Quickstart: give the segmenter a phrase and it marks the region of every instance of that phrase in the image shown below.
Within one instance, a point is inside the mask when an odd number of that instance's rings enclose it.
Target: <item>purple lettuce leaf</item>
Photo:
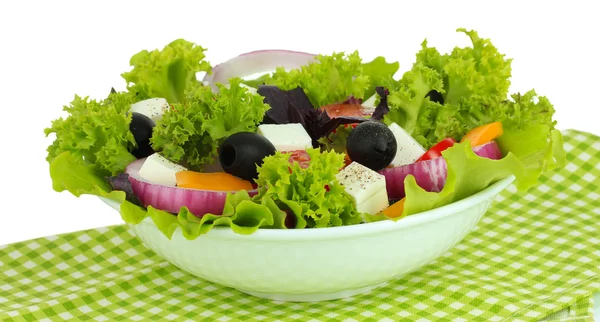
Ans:
[[[371,117],[372,121],[373,120],[381,121],[384,117],[389,111],[389,107],[387,101],[388,96],[389,94],[389,90],[384,88],[384,87],[379,86],[377,87],[376,88],[376,92],[379,96],[380,97],[380,101],[376,108],[375,109]]]

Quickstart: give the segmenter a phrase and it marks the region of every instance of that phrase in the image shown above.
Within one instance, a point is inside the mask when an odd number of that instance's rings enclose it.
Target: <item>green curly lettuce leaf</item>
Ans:
[[[234,194],[228,193],[222,215],[207,214],[200,218],[193,215],[186,207],[182,207],[179,213],[175,215],[152,207],[143,208],[126,201],[121,204],[120,209],[121,215],[124,221],[130,224],[138,224],[149,216],[157,227],[170,240],[178,227],[186,239],[193,240],[199,236],[207,233],[215,227],[230,227],[233,232],[243,235],[250,235],[260,228],[284,229],[286,214],[276,206],[273,200],[268,197],[262,199],[258,202],[253,201],[246,191],[240,191]]]
[[[334,151],[338,153],[346,153],[346,148],[347,138],[350,133],[353,129],[353,126],[341,125],[336,128],[336,131],[331,133],[325,137],[321,137],[318,141],[322,148],[328,151]]]
[[[448,136],[458,140],[474,127],[498,120],[497,108],[507,99],[510,82],[512,59],[508,59],[495,48],[489,40],[480,38],[477,32],[457,29],[470,37],[473,46],[462,48],[456,47],[450,54],[441,54],[437,49],[427,46],[426,39],[422,44],[422,48],[412,69],[403,75],[396,85],[390,88],[389,102],[390,110],[384,120],[387,124],[394,122],[401,126],[427,149]],[[439,92],[443,98],[443,105],[424,97],[432,90]]]
[[[254,199],[259,200],[266,197],[272,198],[280,209],[292,211],[296,219],[296,228],[316,228],[357,224],[362,221],[362,217],[354,207],[352,198],[348,195],[336,179],[336,175],[344,164],[344,155],[331,151],[321,152],[317,149],[308,149],[307,152],[311,160],[307,168],[303,168],[296,162],[290,164],[288,154],[279,153],[265,158],[263,164],[258,170],[259,175],[257,181],[259,193]]]
[[[165,98],[170,104],[183,102],[185,98],[185,91],[197,82],[196,73],[203,71],[210,72],[211,68],[210,64],[204,60],[206,49],[183,39],[178,39],[166,45],[161,51],[157,50],[151,51],[143,50],[133,56],[130,60],[130,64],[134,69],[121,75],[127,82],[129,91],[136,94],[140,100],[154,97]]]
[[[259,95],[249,92],[247,88],[243,87],[239,78],[230,79],[228,86],[218,84],[220,93],[213,93],[209,87],[199,86],[194,87],[186,92],[186,102],[174,104],[172,109],[165,113],[154,129],[151,141],[153,148],[172,161],[182,163],[189,167],[199,169],[213,161],[217,154],[217,148],[220,143],[231,134],[244,131],[255,132],[258,125],[262,120],[269,106],[263,102],[263,98]]]
[[[427,142],[427,136],[433,125],[437,125],[433,122],[443,106],[437,102],[433,102],[426,96],[432,89],[443,93],[443,80],[440,73],[422,64],[416,64],[413,69],[405,73],[402,78],[397,84],[395,88],[391,89],[388,98],[388,102],[390,109],[383,119],[386,124],[396,123],[403,128],[409,133],[420,143],[425,146],[433,145]],[[450,122],[449,118],[446,122]]]
[[[56,192],[68,191],[78,197],[84,194],[93,195],[109,199],[120,203],[120,212],[123,220],[130,224],[138,224],[149,216],[160,231],[170,239],[177,228],[181,229],[183,236],[188,239],[193,239],[210,231],[213,227],[222,226],[230,227],[236,234],[251,234],[260,228],[285,228],[285,222],[286,214],[276,206],[274,201],[268,196],[263,198],[259,201],[254,201],[246,191],[240,191],[234,194],[228,194],[222,215],[207,214],[199,218],[190,213],[186,207],[182,207],[180,212],[176,215],[150,207],[145,209],[126,200],[126,193],[122,191],[111,191],[109,185],[101,178],[97,176],[91,165],[81,164],[80,160],[67,151],[56,157],[50,164],[50,174],[53,180],[53,187]]]
[[[88,168],[101,178],[122,172],[128,164],[136,159],[130,152],[135,146],[135,141],[128,127],[132,117],[126,113],[132,103],[138,99],[128,92],[118,92],[109,95],[107,99],[100,101],[76,96],[69,106],[65,106],[63,110],[69,113],[67,118],[60,118],[52,122],[51,127],[45,129],[45,135],[55,134],[56,138],[48,148],[47,162],[51,162],[64,152],[69,152],[73,158],[77,159],[79,164]]]
[[[497,140],[502,151],[508,151],[502,159],[494,160],[475,155],[469,143],[458,143],[441,153],[446,162],[448,171],[445,185],[440,192],[428,192],[418,186],[414,177],[410,174],[405,180],[406,198],[402,217],[440,207],[463,199],[483,190],[499,180],[514,175],[516,187],[521,191],[527,191],[538,183],[538,179],[543,172],[563,167],[566,162],[566,157],[561,133],[557,130],[552,130],[548,138],[549,127],[544,124],[539,124],[516,131],[508,130]]]
[[[357,50],[350,54],[336,53],[329,55],[318,55],[315,61],[299,68],[286,71],[283,67],[277,68],[272,75],[267,74],[253,80],[243,81],[247,86],[257,87],[262,84],[273,85],[283,90],[291,90],[301,86],[313,105],[317,108],[330,104],[343,102],[351,96],[361,99],[365,99],[375,94],[375,86],[391,84],[393,77],[399,68],[399,62],[388,63],[384,57],[377,57],[371,62],[363,63]]]

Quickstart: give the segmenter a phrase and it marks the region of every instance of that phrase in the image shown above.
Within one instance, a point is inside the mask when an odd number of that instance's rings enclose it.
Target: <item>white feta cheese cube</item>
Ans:
[[[388,207],[389,207],[389,200],[387,195],[387,191],[385,189],[380,191],[372,196],[367,200],[357,205],[356,204],[356,208],[359,212],[368,214],[375,215],[379,213]]]
[[[361,105],[366,108],[371,109],[375,109],[376,107],[376,102],[378,94],[375,94],[373,95],[362,103]]]
[[[335,176],[339,183],[343,186],[348,194],[353,197],[356,206],[360,205],[368,201],[370,198],[383,193],[385,197],[387,201],[387,194],[385,178],[384,176],[356,162],[352,162]]]
[[[152,183],[168,186],[176,186],[176,173],[182,171],[188,170],[184,167],[168,160],[157,153],[155,153],[147,157],[140,169],[139,172],[140,177],[145,180]]]
[[[161,119],[165,111],[171,108],[166,99],[162,98],[151,98],[135,103],[131,105],[130,111],[142,114],[148,117],[156,123]]]
[[[286,151],[305,150],[308,148],[312,148],[312,139],[300,123],[294,123],[290,124],[263,124],[258,127],[258,133],[268,139],[275,147],[277,151],[285,152]]]
[[[390,165],[395,167],[409,164],[413,163],[427,151],[409,134],[401,127],[395,123],[389,124],[389,128],[393,133],[397,143],[397,150],[395,158],[392,161]]]

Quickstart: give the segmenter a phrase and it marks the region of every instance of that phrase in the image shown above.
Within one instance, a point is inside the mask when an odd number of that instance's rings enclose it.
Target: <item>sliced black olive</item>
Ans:
[[[373,121],[368,121],[360,124],[350,132],[347,139],[346,150],[350,159],[363,165],[375,171],[383,169],[389,165],[393,160],[396,154],[397,148],[397,143],[393,133],[384,123]]]
[[[435,90],[431,90],[431,91],[427,93],[425,97],[429,97],[430,101],[439,103],[440,104],[444,104],[444,98],[442,94]]]
[[[257,167],[261,166],[265,157],[275,154],[276,149],[270,141],[261,135],[251,132],[238,132],[228,137],[219,147],[219,161],[224,171],[230,174],[249,181],[258,178]]]
[[[134,137],[136,143],[136,147],[130,152],[138,159],[146,157],[154,153],[154,151],[151,146],[150,141],[155,123],[148,117],[140,113],[132,112],[132,119],[130,125],[130,130]]]

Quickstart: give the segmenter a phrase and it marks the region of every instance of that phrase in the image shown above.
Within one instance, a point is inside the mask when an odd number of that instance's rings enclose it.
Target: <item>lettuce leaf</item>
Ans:
[[[185,238],[192,239],[206,233],[216,226],[228,226],[235,232],[239,234],[250,234],[261,228],[285,228],[286,213],[279,209],[269,197],[263,198],[259,201],[255,201],[244,191],[227,195],[223,215],[208,214],[199,218],[190,213],[184,206],[177,215],[150,207],[146,209],[127,200],[125,192],[116,190],[112,191],[108,183],[96,174],[92,165],[81,163],[82,161],[67,151],[54,158],[50,164],[50,174],[53,181],[53,187],[56,192],[68,191],[78,197],[84,194],[93,195],[110,199],[120,203],[120,212],[123,220],[130,224],[138,224],[149,216],[160,231],[169,238],[179,226]]]
[[[254,199],[270,198],[274,201],[281,210],[289,210],[295,217],[295,228],[317,228],[357,224],[362,221],[362,216],[355,209],[352,199],[345,191],[344,187],[340,185],[335,176],[344,165],[344,154],[326,151],[321,153],[318,149],[308,149],[307,152],[311,160],[307,168],[303,168],[296,162],[290,166],[288,154],[277,153],[264,159],[264,163],[258,170],[259,175],[257,181],[259,193]]]
[[[157,50],[151,51],[143,50],[133,56],[130,60],[130,64],[134,69],[121,75],[127,82],[129,91],[136,94],[140,100],[157,97],[164,98],[170,103],[182,103],[185,99],[185,91],[197,82],[196,73],[203,71],[210,72],[211,68],[210,64],[202,59],[206,58],[204,53],[206,49],[183,39],[177,39],[164,47],[161,51]]]
[[[261,84],[273,85],[283,90],[291,90],[299,87],[304,90],[314,107],[318,108],[329,104],[340,103],[352,96],[358,99],[365,99],[375,94],[375,87],[381,84],[387,85],[393,82],[393,76],[399,68],[399,62],[388,63],[384,57],[377,57],[371,62],[363,63],[357,51],[350,54],[336,53],[329,55],[320,55],[316,57],[316,61],[297,69],[286,71],[283,67],[277,68],[273,75],[264,75],[255,80],[245,81],[247,85],[256,87]]]
[[[178,162],[195,169],[200,169],[205,165],[213,161],[217,154],[217,146],[231,134],[244,131],[254,132],[269,107],[260,95],[253,94],[243,87],[239,78],[230,79],[229,86],[218,84],[220,91],[214,94],[209,87],[199,86],[193,87],[186,92],[186,102],[174,104],[172,109],[165,113],[154,129],[151,141],[153,148],[171,161]]]
[[[107,99],[100,101],[93,100],[88,98],[76,96],[69,106],[63,108],[70,114],[66,119],[62,117],[53,121],[50,127],[44,130],[46,137],[54,132],[56,138],[48,148],[47,162],[51,162],[65,152],[69,152],[71,157],[79,160],[77,164],[81,166],[86,166],[86,171],[90,171],[101,178],[122,172],[128,164],[136,159],[130,152],[135,146],[135,141],[128,127],[132,117],[126,113],[130,105],[138,99],[130,93],[124,92],[109,94]]]
[[[176,215],[150,207],[146,210],[142,207],[136,206],[126,201],[120,207],[121,214],[124,221],[131,224],[138,224],[149,216],[157,227],[170,240],[178,227],[186,239],[191,240],[209,232],[213,227],[230,227],[234,233],[245,235],[251,234],[260,228],[272,228],[285,229],[285,212],[281,211],[270,198],[264,198],[258,203],[253,201],[246,191],[241,191],[234,194],[228,194],[222,215],[205,214],[201,219],[195,216],[184,206]]]
[[[549,127],[545,124],[537,124],[518,131],[507,130],[497,141],[499,145],[506,154],[501,160],[494,160],[477,156],[473,151],[468,143],[459,143],[441,153],[446,162],[448,171],[445,185],[439,193],[426,191],[418,186],[414,176],[410,175],[405,180],[406,198],[402,217],[440,207],[468,197],[486,188],[495,182],[511,175],[515,176],[516,187],[521,191],[527,191],[538,183],[538,179],[542,173],[563,167],[566,162],[566,157],[561,133],[555,128],[548,137]]]
[[[527,174],[523,165],[515,155],[511,153],[499,160],[494,160],[477,156],[468,143],[458,143],[442,152],[447,164],[447,176],[445,185],[440,192],[427,192],[416,183],[414,176],[410,175],[405,179],[405,185],[406,197],[403,214],[400,218],[443,206],[465,198],[482,190],[497,181],[514,174],[521,187],[526,188],[534,186],[538,178]]]
[[[330,151],[334,151],[338,153],[346,153],[346,148],[347,138],[350,133],[353,129],[351,126],[341,125],[337,127],[336,131],[329,134],[328,136],[320,138],[318,141],[323,149]]]

